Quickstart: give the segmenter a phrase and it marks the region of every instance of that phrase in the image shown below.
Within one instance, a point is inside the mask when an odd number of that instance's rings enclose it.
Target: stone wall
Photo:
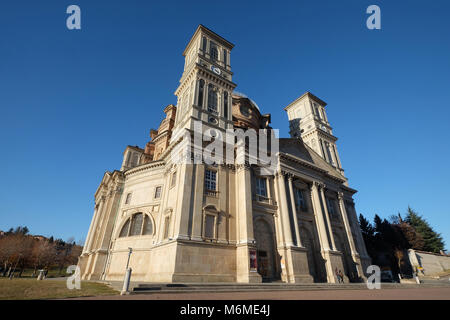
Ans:
[[[432,253],[430,252],[418,251],[410,249],[408,250],[408,254],[410,262],[413,267],[423,267],[423,275],[431,275],[442,272],[446,270],[450,270],[450,256]]]

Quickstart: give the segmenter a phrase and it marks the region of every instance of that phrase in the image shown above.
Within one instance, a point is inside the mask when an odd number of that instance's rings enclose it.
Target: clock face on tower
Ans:
[[[221,70],[218,68],[212,65],[210,66],[212,67],[210,67],[212,71],[218,75],[221,75]]]

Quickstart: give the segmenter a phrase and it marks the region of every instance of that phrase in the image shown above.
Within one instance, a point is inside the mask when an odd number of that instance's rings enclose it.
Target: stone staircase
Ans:
[[[132,294],[172,293],[203,292],[247,292],[270,291],[301,291],[334,290],[368,290],[366,283],[346,283],[342,284],[320,283],[313,283],[307,284],[303,283],[293,284],[289,284],[281,282],[261,283],[246,284],[240,283],[153,283],[131,282],[129,289]],[[416,288],[445,287],[450,287],[450,281],[427,280],[417,284],[381,283],[381,289],[388,289],[395,288],[399,289]],[[123,284],[121,281],[99,281],[107,284],[116,290],[121,291]]]
[[[365,283],[331,284],[327,283],[299,284],[273,283],[244,284],[234,283],[169,283],[165,284],[157,283],[139,283],[130,287],[132,294],[168,293],[206,292],[247,292],[270,291],[301,291],[324,290],[369,290]],[[412,288],[435,287],[450,286],[450,283],[439,283],[413,284],[381,283],[381,289],[398,288]]]

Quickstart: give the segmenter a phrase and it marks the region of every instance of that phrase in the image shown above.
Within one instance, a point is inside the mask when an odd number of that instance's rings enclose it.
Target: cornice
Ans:
[[[301,165],[308,168],[312,169],[325,175],[326,177],[336,181],[340,183],[341,184],[345,182],[345,180],[334,176],[329,173],[329,171],[320,168],[308,162],[296,157],[292,155],[281,152],[279,154],[280,158],[283,158],[287,160]]]
[[[130,169],[125,172],[124,173],[125,177],[128,177],[137,173],[155,168],[159,167],[163,167],[165,164],[165,162],[161,160],[155,160],[157,161],[153,161],[147,164],[141,165],[137,167]]]
[[[322,105],[324,107],[328,104],[313,94],[308,91],[302,95],[289,104],[288,106],[283,109],[286,110],[299,101],[306,97],[309,97],[310,99],[315,101]]]
[[[230,42],[213,31],[206,27],[201,24],[200,24],[189,41],[184,51],[183,52],[183,56],[185,56],[187,51],[188,51],[197,35],[202,31],[207,35],[223,45],[227,47],[231,50],[234,46],[234,44]]]

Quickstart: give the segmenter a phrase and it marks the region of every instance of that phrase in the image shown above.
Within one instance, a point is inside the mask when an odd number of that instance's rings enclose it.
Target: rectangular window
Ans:
[[[228,118],[228,93],[226,90],[224,93],[224,116],[227,120]]]
[[[203,52],[206,52],[207,45],[207,41],[206,37],[203,37],[202,40],[202,48]]]
[[[328,198],[325,199],[327,199],[327,203],[328,211],[330,215],[335,215],[334,201]]]
[[[172,174],[171,179],[171,188],[175,186],[176,185],[176,181],[177,173],[175,170]]]
[[[125,204],[130,204],[131,200],[131,195],[133,194],[129,193],[128,193],[126,197]]]
[[[213,170],[206,170],[205,173],[205,189],[208,191],[216,191],[216,180],[217,172]]]
[[[227,53],[226,49],[223,49],[223,60],[225,67],[227,64]]]
[[[210,41],[210,55],[212,60],[218,60],[218,49],[214,42]]]
[[[332,157],[330,149],[330,146],[327,142],[326,147],[327,154],[329,161],[329,163],[334,166],[334,164],[335,166],[334,161]]]
[[[161,196],[161,192],[162,188],[161,186],[157,186],[155,190],[154,198],[157,199],[159,199]]]
[[[212,215],[206,214],[205,217],[205,238],[213,239],[214,237],[214,233],[215,217]]]
[[[165,220],[164,223],[164,235],[163,239],[168,239],[169,235],[170,218],[170,216],[166,216],[164,220]]]
[[[303,211],[306,211],[306,203],[304,195],[302,190],[297,188],[295,189],[296,197],[296,203],[299,208]]]
[[[267,190],[266,179],[264,178],[258,177],[256,180],[256,194],[260,196],[267,197]]]
[[[211,84],[209,84],[208,87],[208,111],[213,113],[216,114],[217,112],[217,104],[218,100],[217,95],[217,89]]]

